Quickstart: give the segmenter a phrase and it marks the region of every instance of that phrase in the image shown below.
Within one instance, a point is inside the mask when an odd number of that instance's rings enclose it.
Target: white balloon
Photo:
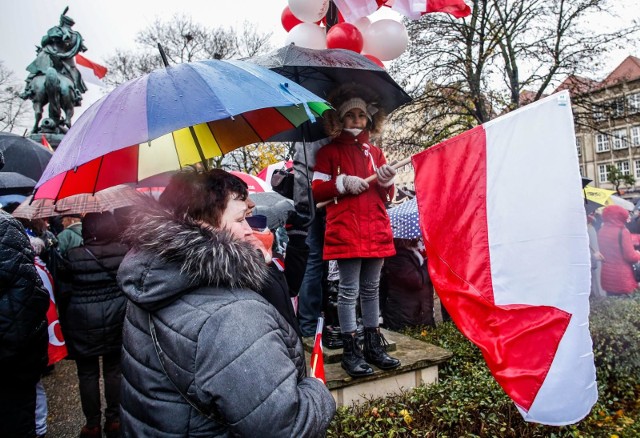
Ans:
[[[326,15],[329,5],[330,0],[288,0],[288,5],[291,12],[295,17],[304,22],[311,23],[315,23],[322,19]]]
[[[371,24],[371,20],[368,17],[364,16],[358,19],[352,23],[353,25],[357,27],[359,31],[363,34],[364,37],[365,33]]]
[[[409,40],[407,30],[403,23],[390,19],[382,19],[372,23],[363,33],[364,39],[364,45],[362,53],[370,54],[383,61],[387,61],[392,60],[398,57],[406,50]]]
[[[312,23],[300,23],[291,29],[288,33],[285,42],[286,45],[293,43],[297,46],[314,49],[326,49],[326,36],[324,28]]]

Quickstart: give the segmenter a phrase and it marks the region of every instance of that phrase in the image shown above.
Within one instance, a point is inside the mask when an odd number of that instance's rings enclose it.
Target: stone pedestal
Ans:
[[[42,143],[42,135],[46,138],[48,142],[55,151],[60,143],[64,137],[64,134],[42,133],[33,134],[33,133],[29,135],[30,139],[38,143]]]
[[[372,397],[382,397],[424,384],[435,383],[438,379],[438,365],[449,359],[453,355],[450,351],[409,337],[392,331],[382,330],[385,337],[393,347],[388,349],[390,353],[401,361],[401,366],[393,370],[384,371],[373,366],[374,374],[370,376],[359,378],[352,378],[343,370],[340,364],[342,349],[332,350],[325,348],[323,356],[325,364],[325,375],[327,384],[338,406],[348,405],[360,402]],[[313,338],[304,338],[305,349],[309,352],[313,349]]]

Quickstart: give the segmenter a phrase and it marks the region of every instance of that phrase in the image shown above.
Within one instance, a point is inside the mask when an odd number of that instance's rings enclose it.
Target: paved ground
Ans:
[[[78,436],[81,428],[84,424],[84,418],[81,408],[75,362],[68,360],[62,360],[56,364],[53,372],[42,379],[48,399],[48,425],[47,438],[74,438]]]

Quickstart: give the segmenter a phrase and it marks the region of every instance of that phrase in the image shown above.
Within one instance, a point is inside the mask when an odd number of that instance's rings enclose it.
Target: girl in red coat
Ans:
[[[370,363],[382,369],[392,369],[400,366],[400,361],[389,356],[384,349],[385,340],[379,330],[379,287],[380,273],[384,258],[395,254],[390,223],[384,203],[393,196],[395,170],[387,164],[383,153],[379,148],[370,143],[369,136],[380,132],[385,116],[377,105],[378,99],[369,89],[353,84],[337,88],[328,98],[336,110],[325,112],[325,130],[333,141],[320,149],[317,154],[312,187],[315,200],[319,202],[331,200],[326,209],[326,225],[323,260],[337,260],[340,274],[338,301],[338,317],[341,329],[343,344],[342,366],[350,376],[357,377],[373,374]],[[356,304],[359,297],[365,333],[364,354],[356,338]],[[377,180],[367,184],[365,178],[373,174],[377,175]]]
[[[629,214],[623,207],[616,205],[611,205],[604,208],[602,215],[603,225],[598,233],[598,242],[600,251],[604,257],[602,264],[601,279],[602,288],[611,296],[630,295],[638,286],[633,274],[632,265],[640,260],[640,252],[634,250],[631,235],[625,225],[630,219]]]

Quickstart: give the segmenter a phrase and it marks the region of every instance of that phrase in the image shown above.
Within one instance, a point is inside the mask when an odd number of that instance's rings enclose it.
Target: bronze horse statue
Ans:
[[[32,132],[39,132],[39,125],[43,115],[43,107],[48,104],[48,112],[49,118],[56,122],[61,131],[66,132],[71,125],[71,121],[74,114],[74,108],[78,99],[73,82],[68,77],[58,73],[55,68],[49,67],[44,75],[37,76],[32,79],[31,88],[32,91],[30,97],[33,103],[33,107],[35,114],[35,124]],[[61,117],[64,110],[64,118]]]
[[[75,64],[75,56],[82,51],[86,51],[81,34],[71,28],[74,24],[74,20],[66,15],[68,6],[61,15],[59,24],[49,29],[41,42],[41,47],[37,47],[35,60],[26,68],[29,73],[25,90],[19,97],[32,100],[35,114],[35,124],[32,132],[37,133],[43,131],[57,133],[64,133],[70,128],[75,106],[80,106],[83,94],[87,89]],[[48,104],[49,118],[43,121],[43,127],[39,126],[43,113],[43,107]],[[62,110],[65,114],[63,119]]]

